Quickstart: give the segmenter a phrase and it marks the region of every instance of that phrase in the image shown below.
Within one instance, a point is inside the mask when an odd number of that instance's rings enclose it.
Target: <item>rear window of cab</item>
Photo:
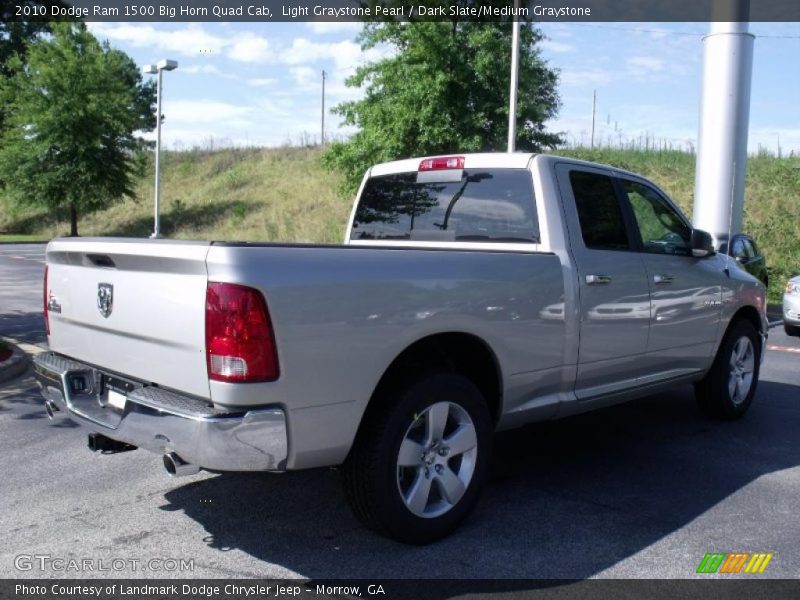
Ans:
[[[531,172],[526,169],[470,169],[459,171],[450,171],[438,181],[429,174],[412,172],[371,177],[365,184],[354,218],[350,236],[351,240],[470,241],[539,243],[539,234]]]

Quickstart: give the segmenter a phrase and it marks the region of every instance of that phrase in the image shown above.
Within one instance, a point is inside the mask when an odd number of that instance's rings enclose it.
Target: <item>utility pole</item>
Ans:
[[[322,84],[321,107],[321,146],[324,146],[325,142],[325,88],[326,74],[325,70],[322,70]]]
[[[592,124],[591,129],[590,148],[594,147],[595,128],[596,114],[596,90],[597,89],[593,90],[592,113]]]
[[[514,5],[514,14],[512,26],[512,44],[511,67],[509,107],[508,144],[507,151],[510,153],[514,152],[516,147],[516,122],[518,81],[519,67],[519,39],[520,27],[519,16],[520,0],[515,0]]]

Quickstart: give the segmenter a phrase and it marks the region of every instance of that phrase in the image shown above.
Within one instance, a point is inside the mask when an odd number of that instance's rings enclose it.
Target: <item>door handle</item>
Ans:
[[[586,275],[585,281],[589,285],[606,284],[611,283],[612,279],[611,276],[605,275]]]
[[[670,283],[674,280],[673,276],[669,275],[655,274],[653,277],[654,284],[663,284]]]

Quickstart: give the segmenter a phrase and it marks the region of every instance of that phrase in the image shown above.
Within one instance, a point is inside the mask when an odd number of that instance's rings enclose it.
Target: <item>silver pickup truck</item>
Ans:
[[[700,408],[709,415],[728,419],[742,416],[753,399],[767,333],[764,286],[726,256],[715,254],[710,235],[693,227],[662,191],[642,177],[610,167],[547,155],[513,154],[471,154],[397,161],[371,167],[361,185],[343,246],[120,239],[56,239],[48,244],[43,303],[50,350],[36,357],[35,370],[50,416],[66,414],[88,429],[91,449],[111,453],[141,447],[161,454],[166,469],[172,476],[207,471],[284,471],[341,464],[346,493],[357,516],[370,528],[403,542],[426,543],[450,533],[474,506],[487,475],[494,432],[532,422],[563,417],[639,397],[677,384],[694,383]]]

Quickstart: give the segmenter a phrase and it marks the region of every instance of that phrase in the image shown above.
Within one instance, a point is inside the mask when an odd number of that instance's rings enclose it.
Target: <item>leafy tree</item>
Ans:
[[[353,193],[368,166],[376,162],[417,155],[480,151],[504,151],[507,145],[508,101],[510,79],[511,23],[454,21],[448,22],[391,22],[366,24],[358,39],[365,50],[385,45],[394,49],[393,56],[359,68],[345,83],[351,87],[366,87],[363,100],[340,103],[332,111],[342,116],[345,124],[357,126],[359,130],[348,141],[333,143],[324,157],[326,165],[345,172],[344,193]],[[561,144],[561,135],[546,131],[544,122],[555,115],[559,106],[557,75],[541,57],[537,45],[543,35],[529,23],[522,23],[520,35],[520,63],[516,141],[519,151],[536,151]]]
[[[43,205],[58,213],[68,209],[70,220],[70,235],[77,235],[78,212],[95,211],[124,196],[132,195],[141,162],[136,157],[146,143],[135,135],[135,131],[152,129],[155,124],[155,89],[152,82],[144,83],[134,61],[124,53],[96,40],[83,24],[52,23],[52,36],[36,38],[29,43],[26,64],[18,56],[11,58],[12,77],[0,81],[0,102],[5,102],[6,122],[0,140],[0,178],[5,184],[7,197],[20,204]]]
[[[48,8],[53,5],[63,6],[62,2],[55,0],[44,1],[40,0],[24,0],[12,3],[0,0],[0,77],[7,78],[13,75],[11,57],[18,56],[24,61],[28,43],[41,33],[50,31],[50,23],[46,21],[11,21],[15,14],[17,6],[39,9],[43,7]],[[5,112],[0,105],[0,130],[2,130]]]

